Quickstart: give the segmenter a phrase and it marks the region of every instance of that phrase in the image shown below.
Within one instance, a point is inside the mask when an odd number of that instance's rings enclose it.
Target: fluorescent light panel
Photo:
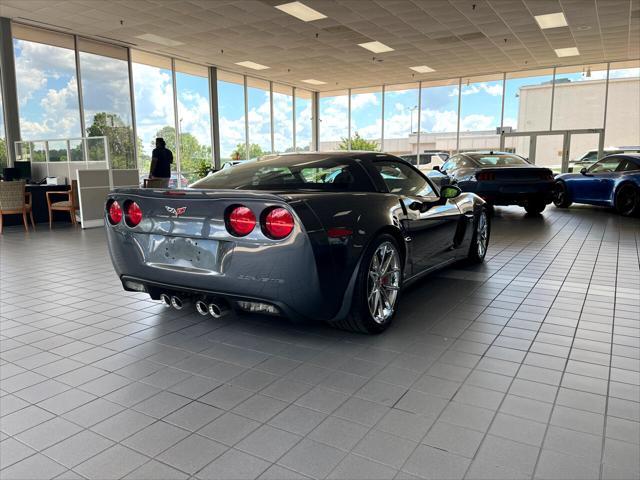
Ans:
[[[425,65],[419,65],[421,66],[417,66],[409,67],[410,69],[415,71],[419,73],[427,73],[434,72],[435,70]]]
[[[269,69],[270,67],[250,61],[243,61],[241,62],[236,62],[236,65],[251,69],[258,70],[260,70]]]
[[[314,79],[304,79],[306,80],[301,80],[302,82],[314,85],[322,85],[326,84],[326,82]]]
[[[376,41],[369,42],[358,44],[360,46],[375,53],[382,53],[386,52],[393,51],[394,49],[380,42]]]
[[[565,16],[563,12],[554,13],[535,16],[535,19],[541,29],[548,29],[555,28],[564,27],[568,26]]]
[[[184,44],[181,42],[173,40],[153,34],[148,33],[146,34],[138,35],[136,38],[158,44],[170,47],[178,46]]]
[[[568,48],[563,48],[555,49],[555,52],[558,57],[565,57],[578,56],[579,54],[579,50],[575,47],[566,47]]]
[[[303,21],[308,22],[322,19],[327,18],[327,16],[302,3],[298,1],[287,3],[275,6],[278,9],[282,11]]]

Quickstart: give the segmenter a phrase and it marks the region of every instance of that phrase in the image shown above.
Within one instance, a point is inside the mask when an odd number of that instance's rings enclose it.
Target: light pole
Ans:
[[[410,116],[411,128],[410,133],[414,133],[413,128],[413,112],[417,110],[418,108],[418,106],[416,105],[408,110],[410,110]]]

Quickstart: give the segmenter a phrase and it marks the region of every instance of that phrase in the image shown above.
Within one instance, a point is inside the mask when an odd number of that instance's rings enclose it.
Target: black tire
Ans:
[[[566,184],[562,181],[556,181],[554,185],[553,196],[553,201],[554,205],[558,208],[568,208],[572,204]]]
[[[541,213],[546,208],[546,204],[543,200],[539,199],[532,199],[528,201],[524,207],[527,213],[533,215],[537,215]]]
[[[347,318],[332,323],[335,327],[354,332],[372,334],[378,334],[386,330],[390,325],[397,311],[402,287],[403,261],[400,249],[397,242],[391,234],[382,234],[371,242],[364,253],[360,263],[357,279],[353,295],[351,309]],[[370,277],[370,269],[373,265],[373,257],[383,245],[391,246],[395,251],[398,260],[397,265],[399,270],[392,273],[398,276],[398,286],[389,316],[383,319],[376,320],[371,312],[368,299],[369,291],[374,284]],[[384,303],[382,294],[378,297]],[[379,285],[378,289],[383,288]]]
[[[473,228],[474,229],[467,257],[468,262],[474,264],[478,264],[484,261],[489,243],[491,226],[490,219],[490,215],[486,206],[483,206],[478,214],[474,217]],[[484,248],[481,249],[479,242],[481,236],[480,232],[483,218],[486,226]]]
[[[640,213],[640,189],[631,184],[625,184],[618,188],[615,194],[614,207],[618,213],[624,216],[631,216]]]

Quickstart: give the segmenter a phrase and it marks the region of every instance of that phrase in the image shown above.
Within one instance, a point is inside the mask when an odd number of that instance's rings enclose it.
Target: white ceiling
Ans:
[[[301,0],[307,5],[325,14],[329,18],[305,23],[272,7],[287,0],[0,0],[0,15],[25,23],[44,26],[103,40],[116,41],[133,47],[219,67],[307,88],[300,80],[314,78],[328,82],[312,89],[323,91],[352,87],[388,84],[563,65],[590,64],[606,61],[640,58],[640,0]],[[541,31],[533,16],[564,11],[569,26]],[[396,49],[389,53],[373,54],[357,45],[374,39]],[[136,38],[144,34],[154,34],[183,44],[170,47]],[[578,47],[580,54],[576,57],[557,58],[554,48]],[[248,60],[272,67],[258,72],[240,67],[234,63]],[[424,64],[434,69],[433,73],[419,74],[408,68]]]

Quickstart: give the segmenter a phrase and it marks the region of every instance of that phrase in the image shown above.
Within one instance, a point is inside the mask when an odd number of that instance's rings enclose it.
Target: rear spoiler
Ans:
[[[257,200],[283,202],[289,201],[289,197],[256,190],[213,189],[171,189],[149,188],[138,188],[124,187],[112,190],[109,194],[117,194],[147,198],[176,198],[205,200],[209,199],[216,200],[226,199],[235,200]]]

